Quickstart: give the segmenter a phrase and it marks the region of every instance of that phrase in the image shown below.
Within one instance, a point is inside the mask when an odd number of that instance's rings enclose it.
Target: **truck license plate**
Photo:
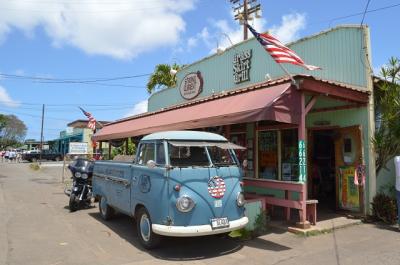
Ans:
[[[223,217],[225,218],[217,218],[211,219],[212,230],[213,229],[215,229],[229,227],[229,222],[227,217]]]

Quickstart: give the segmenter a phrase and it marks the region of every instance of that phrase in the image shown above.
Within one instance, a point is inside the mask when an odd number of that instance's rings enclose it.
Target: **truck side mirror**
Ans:
[[[156,165],[155,161],[151,160],[148,160],[146,164],[148,168],[155,168],[156,166]]]

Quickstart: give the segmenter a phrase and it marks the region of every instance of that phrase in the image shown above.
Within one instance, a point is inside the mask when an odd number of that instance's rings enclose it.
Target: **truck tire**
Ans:
[[[136,216],[137,232],[139,240],[142,246],[147,249],[151,249],[155,248],[160,244],[161,238],[160,236],[152,232],[152,224],[150,216],[146,209],[143,207],[137,211]]]
[[[76,201],[76,195],[73,193],[70,194],[69,204],[69,208],[70,212],[74,212],[74,211],[78,210],[79,206],[79,202]]]
[[[108,205],[106,198],[107,197],[102,196],[100,199],[99,204],[99,209],[101,217],[105,220],[107,220],[111,219],[114,214],[114,209]]]

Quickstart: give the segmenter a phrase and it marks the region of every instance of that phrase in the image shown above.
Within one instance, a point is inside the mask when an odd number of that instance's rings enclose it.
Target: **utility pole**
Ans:
[[[40,151],[39,164],[41,164],[43,148],[44,137],[43,135],[44,119],[45,106],[43,103],[42,108],[42,113],[41,130],[41,138]]]
[[[254,17],[250,15],[254,13],[256,18],[260,18],[261,17],[260,12],[261,14],[261,4],[257,3],[257,0],[230,0],[231,4],[234,5],[233,9],[235,13],[235,20],[239,20],[240,24],[243,25],[243,39],[246,40],[248,39],[248,33],[246,24],[247,24],[249,20],[253,20],[255,18]]]

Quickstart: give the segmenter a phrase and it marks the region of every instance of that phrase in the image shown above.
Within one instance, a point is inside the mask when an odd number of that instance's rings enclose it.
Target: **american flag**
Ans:
[[[87,112],[83,109],[80,107],[79,107],[84,114],[88,119],[88,122],[87,127],[93,130],[94,131],[96,127],[96,120],[92,115],[91,113]]]
[[[246,24],[249,29],[255,37],[264,48],[272,57],[277,63],[288,63],[301,66],[309,70],[322,69],[319,67],[305,64],[305,63],[295,52],[284,45],[277,39],[271,35],[266,33],[259,33],[253,28],[250,25]]]
[[[215,176],[208,181],[208,191],[211,196],[218,199],[223,197],[226,190],[225,183],[223,179],[221,177]]]

